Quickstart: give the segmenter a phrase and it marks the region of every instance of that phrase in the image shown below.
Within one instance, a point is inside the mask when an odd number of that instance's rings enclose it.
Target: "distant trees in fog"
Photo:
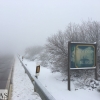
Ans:
[[[24,57],[27,59],[31,60],[35,60],[36,58],[35,59],[36,55],[38,55],[43,49],[43,47],[41,46],[34,46],[26,48]]]
[[[32,60],[36,59],[36,55],[38,55],[39,53],[38,59],[41,60],[41,64],[44,66],[48,66],[48,64],[48,62],[52,65],[49,65],[50,66],[52,66],[53,64],[52,70],[55,71],[53,70],[57,71],[61,71],[63,73],[67,73],[68,63],[68,41],[75,42],[85,42],[90,43],[97,42],[98,54],[100,53],[100,22],[92,21],[88,21],[86,22],[82,22],[82,24],[72,24],[70,23],[67,27],[65,31],[66,32],[63,32],[59,31],[58,33],[53,35],[50,37],[48,37],[47,42],[45,48],[40,46],[36,46],[32,47],[26,49],[25,53],[25,57],[28,59]],[[100,72],[98,69],[99,73],[100,73]]]

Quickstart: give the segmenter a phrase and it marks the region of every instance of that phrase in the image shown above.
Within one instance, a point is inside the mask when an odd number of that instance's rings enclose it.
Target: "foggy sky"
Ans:
[[[0,47],[4,49],[22,49],[28,46],[40,45],[44,45],[46,42],[47,37],[53,35],[51,34],[56,34],[59,30],[64,31],[65,31],[66,27],[67,27],[68,23],[72,22],[73,23],[81,23],[82,21],[86,21],[89,19],[95,20],[96,21],[100,21],[100,0],[0,0]]]

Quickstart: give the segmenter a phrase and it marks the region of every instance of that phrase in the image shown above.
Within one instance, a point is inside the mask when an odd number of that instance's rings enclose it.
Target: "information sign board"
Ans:
[[[95,56],[96,52],[95,54],[96,51],[95,44],[83,44],[79,43],[81,44],[75,43],[71,43],[70,46],[70,68],[82,68],[91,67],[95,67],[95,64],[96,60],[95,62],[96,54]]]

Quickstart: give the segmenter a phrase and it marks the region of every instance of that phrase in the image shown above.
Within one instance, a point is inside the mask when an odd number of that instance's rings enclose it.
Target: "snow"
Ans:
[[[95,67],[90,67],[82,68],[69,68],[73,70],[74,69],[74,70],[77,69],[75,70],[80,69],[96,69],[96,65]]]
[[[70,42],[72,43],[76,43],[87,44],[96,44],[96,42],[91,43],[83,42]]]
[[[58,72],[52,73],[49,67],[43,67],[41,66],[40,70],[40,74],[38,78],[39,80],[42,84],[49,92],[56,100],[100,100],[100,92],[96,92],[98,91],[95,89],[84,87],[84,90],[82,87],[82,89],[77,87],[75,84],[78,82],[74,81],[71,81],[71,91],[68,91],[67,85],[67,81],[61,81],[65,78],[60,74],[62,73]],[[29,61],[24,59],[23,61],[25,65],[26,64],[27,64],[26,67],[28,69],[31,74],[31,75],[35,75],[36,67],[36,61]]]
[[[39,96],[35,91],[34,93],[34,87],[31,82],[27,75],[26,73],[25,75],[25,70],[24,69],[21,65],[21,64],[17,58],[15,64],[14,68],[13,81],[12,98],[11,100],[41,100]]]

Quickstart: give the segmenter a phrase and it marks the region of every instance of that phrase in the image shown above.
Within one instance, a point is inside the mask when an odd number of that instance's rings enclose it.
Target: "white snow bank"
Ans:
[[[27,77],[27,73],[26,75],[25,72],[18,59],[16,59],[14,70],[13,79],[13,89],[12,96],[12,100],[41,100],[39,96],[35,91],[34,93],[34,87],[31,82],[28,76]]]
[[[42,84],[53,96],[56,100],[100,100],[100,93],[98,92],[97,91],[97,90],[90,88],[79,89],[79,88],[77,89],[74,84],[75,84],[75,82],[71,82],[71,91],[68,91],[67,86],[67,81],[62,81],[63,79],[63,75],[62,77],[61,73],[58,72],[54,73],[51,72],[50,69],[41,66],[40,70],[40,74],[38,78],[39,80]],[[26,66],[29,71],[30,71],[31,75],[35,75],[36,65],[36,63],[31,61],[28,61],[24,59],[23,61],[25,65],[26,64],[28,65]]]

